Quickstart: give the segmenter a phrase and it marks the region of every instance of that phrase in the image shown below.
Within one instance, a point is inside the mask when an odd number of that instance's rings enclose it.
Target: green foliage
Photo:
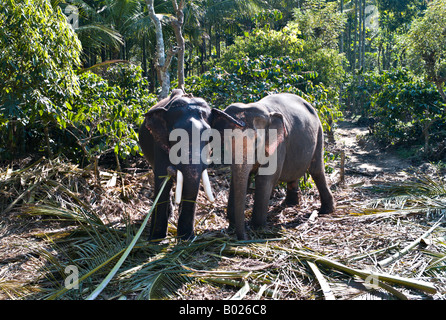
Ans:
[[[88,159],[99,156],[104,153],[112,150],[120,157],[124,158],[130,154],[135,154],[139,153],[137,129],[144,119],[144,114],[150,105],[156,104],[156,96],[148,93],[146,80],[142,76],[141,68],[130,65],[118,65],[110,68],[107,73],[108,81],[93,73],[87,71],[79,76],[79,81],[81,93],[68,104],[64,126],[75,140],[76,144],[72,144],[72,151],[65,147],[64,154],[71,153],[73,158],[81,148],[83,157]]]
[[[304,40],[300,57],[304,59],[311,70],[317,71],[319,75],[315,83],[323,82],[326,86],[339,86],[343,83],[345,74],[344,67],[346,63],[344,55],[339,53],[338,48],[339,39],[343,31],[346,19],[343,14],[338,11],[337,2],[326,2],[322,0],[307,1],[303,8],[294,10],[294,20],[288,24],[288,28],[300,30],[300,37]]]
[[[388,31],[392,32],[402,27],[405,27],[410,24],[411,20],[419,14],[421,8],[425,8],[425,1],[421,0],[376,0],[379,12],[379,22],[382,27]]]
[[[276,58],[276,57],[289,56],[297,59],[302,51],[304,41],[299,38],[300,31],[296,28],[290,28],[286,27],[280,31],[270,30],[268,28],[260,29],[256,29],[251,32],[239,37],[235,38],[234,44],[227,48],[227,49],[219,61],[223,68],[227,68],[230,67],[231,61],[246,57],[254,59],[260,56],[270,56]]]
[[[232,61],[243,57],[247,57],[253,60],[260,56],[267,56],[275,58],[280,58],[286,56],[296,60],[304,60],[306,64],[302,65],[301,71],[313,72],[317,72],[317,76],[311,80],[316,83],[323,83],[327,86],[336,86],[340,84],[345,73],[342,66],[344,59],[342,55],[338,54],[337,49],[322,46],[311,43],[306,39],[302,39],[302,34],[297,24],[290,24],[279,31],[264,29],[256,29],[249,34],[236,38],[234,44],[229,47],[218,62],[224,69],[230,68]]]
[[[6,156],[11,156],[16,152],[24,149],[24,139],[28,130],[34,131],[31,138],[39,140],[42,131],[46,131],[50,124],[57,124],[64,110],[65,101],[78,92],[79,88],[73,68],[80,63],[79,57],[81,49],[80,44],[59,8],[53,9],[50,2],[46,0],[21,0],[17,1],[7,0],[0,4],[0,78],[2,79],[0,87],[0,137],[1,146],[6,146],[7,151],[2,153]],[[22,141],[18,141],[18,135],[22,137]]]
[[[311,72],[317,71],[317,77],[311,80],[316,83],[323,83],[327,86],[337,86],[342,82],[345,72],[343,68],[344,60],[344,56],[338,53],[337,43],[343,22],[342,16],[337,14],[335,8],[331,5],[327,5],[320,17],[317,10],[309,9],[303,12],[296,10],[296,20],[291,22],[279,31],[268,29],[270,28],[255,29],[250,33],[245,33],[245,35],[235,38],[234,44],[228,47],[222,56],[217,62],[224,69],[230,68],[231,61],[239,59],[242,57],[247,57],[253,60],[260,56],[269,56],[275,58],[279,58],[287,56],[293,59],[302,59],[306,62],[301,70]],[[324,18],[328,21],[325,23],[318,20]],[[210,65],[215,65],[215,61],[211,61]],[[308,21],[304,25],[303,21]],[[325,16],[330,15],[329,19]]]
[[[245,58],[243,59],[231,60],[228,70],[216,67],[199,77],[190,78],[187,82],[190,86],[185,89],[197,96],[203,97],[209,104],[215,107],[224,108],[232,102],[239,102],[248,103],[257,101],[269,94],[287,92],[302,96],[314,105],[318,111],[325,129],[329,130],[334,120],[340,117],[339,107],[335,101],[337,101],[337,91],[325,87],[321,84],[315,85],[310,81],[317,77],[317,72],[303,72],[305,62],[301,59],[294,60],[288,57],[275,58],[260,56],[256,59]]]
[[[406,145],[414,143],[421,143],[427,129],[430,129],[430,138],[439,140],[445,137],[443,111],[445,107],[438,92],[433,84],[414,77],[407,69],[397,69],[379,74],[373,73],[364,75],[361,86],[354,82],[349,89],[353,92],[352,87],[357,91],[356,99],[359,104],[363,101],[370,101],[363,106],[362,115],[375,118],[374,137],[384,145]]]
[[[338,11],[338,4],[335,2],[328,2],[321,0],[311,0],[313,1],[308,1],[299,9],[295,9],[294,14],[294,20],[290,22],[289,27],[301,29],[301,33],[306,45],[311,46],[313,50],[317,48],[325,48],[338,49],[338,40],[344,28],[345,22],[345,18],[343,14]]]
[[[412,69],[419,72],[420,71],[426,75],[429,81],[434,82],[442,95],[445,103],[446,98],[442,88],[446,80],[446,0],[436,0],[429,4],[429,6],[424,16],[413,21],[412,25],[406,37],[407,45]]]

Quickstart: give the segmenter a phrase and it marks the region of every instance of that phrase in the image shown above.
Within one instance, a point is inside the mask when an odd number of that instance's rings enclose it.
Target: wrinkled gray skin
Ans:
[[[308,169],[319,191],[321,202],[320,214],[332,213],[335,209],[335,202],[327,184],[324,172],[323,151],[323,130],[315,109],[306,101],[300,97],[292,94],[283,93],[268,96],[255,103],[246,104],[238,103],[233,104],[225,109],[225,113],[246,124],[245,128],[260,129],[277,129],[277,144],[271,146],[270,152],[277,150],[277,170],[272,175],[262,175],[256,174],[254,204],[251,223],[254,228],[265,227],[267,219],[268,204],[273,189],[279,181],[287,183],[286,205],[294,205],[298,203],[298,181]],[[230,228],[235,228],[238,239],[246,239],[244,213],[248,182],[250,173],[258,171],[259,164],[236,164],[232,163],[232,177],[227,210]],[[269,144],[268,136],[266,138],[266,149]]]
[[[188,163],[174,166],[169,159],[169,151],[176,141],[169,141],[169,133],[176,128],[181,128],[186,130],[192,138],[192,122],[200,131],[200,136],[204,129],[210,129],[214,118],[223,119],[228,126],[238,126],[237,122],[219,110],[211,109],[203,99],[184,95],[182,90],[176,88],[169,97],[162,100],[148,111],[145,115],[145,119],[139,130],[139,143],[145,157],[152,167],[155,178],[155,194],[158,194],[164,180],[163,176],[175,174],[179,169],[182,173],[184,181],[183,186],[182,199],[180,204],[177,236],[181,239],[186,240],[194,237],[193,227],[195,214],[195,202],[198,194],[202,172],[207,168],[207,163],[192,164],[191,155]],[[170,193],[173,182],[170,178],[151,217],[150,240],[159,240],[165,238],[167,233],[168,221],[171,211]],[[201,142],[200,153],[207,143]]]

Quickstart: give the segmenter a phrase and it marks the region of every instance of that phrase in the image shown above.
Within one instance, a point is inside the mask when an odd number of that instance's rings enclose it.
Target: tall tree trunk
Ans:
[[[176,19],[172,19],[171,23],[173,27],[178,47],[177,51],[178,65],[177,71],[178,81],[178,87],[184,91],[184,63],[185,47],[185,43],[184,38],[182,34],[182,26],[184,22],[184,15],[183,11],[184,5],[184,0],[180,0],[179,5],[176,0],[171,0],[176,14]]]
[[[358,68],[361,69],[362,65],[362,47],[363,49],[362,42],[363,42],[362,35],[363,16],[362,15],[362,5],[363,1],[361,0],[359,0],[358,15],[359,20],[358,25]]]
[[[362,65],[364,69],[365,67],[365,48],[366,50],[365,43],[366,35],[365,14],[366,0],[363,0],[362,11],[363,20],[362,33]]]
[[[344,48],[343,39],[346,32],[345,30],[344,32],[340,33],[339,46],[339,52],[342,53],[343,53]],[[344,0],[340,0],[340,11],[342,15],[343,11],[344,5]]]
[[[380,60],[382,53],[382,47],[383,47],[381,43],[378,48],[377,67],[378,65],[378,73],[381,73]]]
[[[349,62],[350,66],[349,66],[351,71],[352,67],[352,55],[351,50],[351,26],[352,22],[350,16],[347,21],[347,39],[346,37],[347,42],[345,48],[346,46],[346,50],[347,58]]]
[[[149,16],[151,20],[155,25],[156,45],[156,56],[155,67],[157,71],[158,79],[161,85],[161,92],[158,98],[161,100],[162,99],[167,97],[169,93],[170,89],[170,74],[168,69],[171,59],[166,58],[164,43],[161,21],[156,15],[154,8],[154,0],[146,0],[146,4],[148,9]]]
[[[146,34],[143,35],[142,44],[142,62],[143,72],[143,76],[147,78],[148,77],[147,60],[147,56],[146,39]]]
[[[205,71],[204,61],[206,60],[206,37],[204,34],[202,37],[201,55],[200,55],[201,73],[204,73]]]
[[[358,16],[357,12],[358,4],[358,0],[355,0],[355,4],[354,25],[354,35],[353,50],[352,69],[355,70],[356,66],[357,47],[358,35],[357,28],[358,30]]]

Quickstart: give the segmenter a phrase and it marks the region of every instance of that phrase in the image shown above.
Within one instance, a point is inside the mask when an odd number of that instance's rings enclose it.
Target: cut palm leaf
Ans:
[[[86,300],[94,300],[102,291],[107,285],[113,277],[117,272],[129,254],[132,250],[143,231],[163,191],[167,183],[171,176],[167,176],[164,180],[159,192],[155,199],[149,212],[146,216],[143,222],[138,231],[129,245],[119,260],[107,276],[101,283],[90,295]]]

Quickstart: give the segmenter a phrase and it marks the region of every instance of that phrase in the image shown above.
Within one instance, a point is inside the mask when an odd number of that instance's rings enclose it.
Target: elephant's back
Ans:
[[[296,134],[302,134],[301,130],[306,131],[311,130],[309,131],[318,130],[321,126],[317,112],[311,104],[301,97],[290,93],[283,93],[267,96],[258,102],[262,104],[267,108],[269,112],[279,112],[284,116],[286,129],[291,134],[295,131]]]
[[[320,145],[318,140],[322,138],[322,127],[316,111],[311,104],[299,96],[291,94],[279,94],[269,96],[259,101],[268,108],[269,112],[278,112],[282,114],[285,120],[284,124],[287,131],[286,148],[286,153],[280,177],[280,181],[292,181],[304,175]]]

